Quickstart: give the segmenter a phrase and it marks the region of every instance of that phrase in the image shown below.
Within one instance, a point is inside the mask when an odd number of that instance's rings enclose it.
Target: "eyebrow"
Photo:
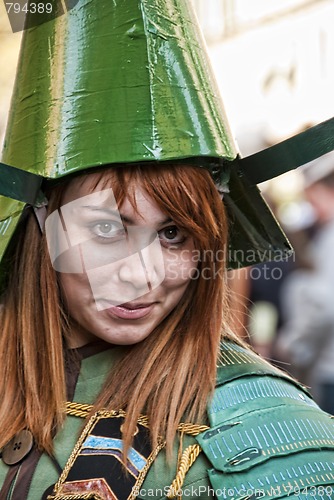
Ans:
[[[126,216],[120,212],[106,207],[98,207],[94,205],[85,205],[80,208],[87,209],[97,212],[102,212],[108,215],[109,216],[113,216],[119,218],[121,218],[126,224],[131,225],[136,225],[136,221],[130,217]],[[173,222],[173,220],[169,217],[166,218],[156,222],[158,226],[166,224]]]
[[[79,208],[86,209],[88,209],[92,211],[98,212],[102,212],[115,217],[120,217],[120,214],[118,210],[117,211],[109,208],[107,207],[92,205],[84,205]]]

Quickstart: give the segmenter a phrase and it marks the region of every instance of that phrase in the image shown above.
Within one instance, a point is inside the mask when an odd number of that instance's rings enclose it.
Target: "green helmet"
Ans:
[[[229,261],[233,268],[269,259],[278,254],[285,256],[291,252],[290,246],[256,186],[244,172],[227,120],[196,19],[187,0],[81,0],[67,14],[25,30],[23,37],[15,86],[0,169],[0,260],[10,251],[10,243],[26,206],[38,206],[43,203],[43,185],[51,180],[106,165],[154,162],[156,166],[168,161],[197,164],[210,170],[216,183],[224,192],[224,199],[231,222]]]

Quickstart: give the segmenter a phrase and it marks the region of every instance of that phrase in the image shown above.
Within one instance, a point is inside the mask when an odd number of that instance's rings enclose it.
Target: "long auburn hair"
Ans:
[[[144,341],[126,347],[124,356],[111,371],[95,404],[95,408],[124,409],[127,415],[123,429],[125,450],[130,445],[139,414],[145,413],[152,423],[150,431],[153,444],[162,436],[167,442],[167,452],[171,450],[177,427],[181,420],[204,421],[207,402],[215,386],[216,368],[222,334],[235,339],[228,329],[227,288],[225,278],[225,261],[221,257],[226,252],[228,224],[223,204],[209,173],[205,169],[188,165],[146,165],[117,166],[101,171],[97,181],[98,185],[111,186],[119,204],[127,197],[134,203],[133,186],[139,183],[159,208],[171,218],[176,225],[194,238],[196,250],[211,257],[198,261],[198,279],[191,280],[186,291],[178,305]],[[70,321],[63,306],[56,273],[52,267],[48,253],[45,237],[41,233],[32,210],[19,235],[1,317],[0,360],[2,375],[0,382],[0,448],[21,429],[30,428],[38,448],[52,454],[52,438],[65,420],[66,384],[64,366],[64,350],[71,332]],[[64,184],[50,190],[49,214],[60,206],[62,194],[71,181],[67,180]]]

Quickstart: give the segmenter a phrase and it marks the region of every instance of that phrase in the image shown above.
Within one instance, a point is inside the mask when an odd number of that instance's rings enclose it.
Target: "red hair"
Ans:
[[[159,208],[171,218],[176,225],[191,235],[200,254],[211,256],[199,262],[197,279],[191,281],[179,304],[143,342],[126,347],[126,354],[112,370],[96,402],[96,408],[126,409],[127,415],[124,427],[125,448],[129,445],[140,413],[146,413],[152,423],[151,434],[154,444],[161,435],[167,440],[167,447],[170,452],[178,423],[182,420],[204,421],[207,401],[215,386],[216,368],[223,325],[227,325],[228,316],[225,262],[221,257],[226,250],[228,227],[224,206],[208,171],[202,168],[188,165],[148,164],[144,165],[114,166],[99,173],[95,185],[111,186],[119,203],[127,196],[134,203],[132,187],[138,182]],[[63,309],[57,277],[48,257],[45,236],[41,236],[32,213],[18,242],[9,284],[5,297],[0,346],[0,361],[4,371],[0,383],[0,448],[21,428],[29,428],[40,448],[52,453],[52,435],[55,427],[59,428],[65,417],[64,412],[65,385],[63,344],[70,332],[70,320]],[[84,175],[50,190],[50,213],[60,205],[62,193],[74,182],[84,182]]]

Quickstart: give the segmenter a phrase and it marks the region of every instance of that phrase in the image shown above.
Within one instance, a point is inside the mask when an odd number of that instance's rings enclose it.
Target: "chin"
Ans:
[[[124,346],[128,345],[128,346],[137,344],[144,340],[149,336],[147,334],[146,336],[142,336],[134,338],[133,337],[125,338],[118,338],[114,340],[107,340],[110,344],[119,345],[124,345]]]
[[[128,329],[124,334],[120,333],[118,335],[114,335],[108,336],[108,334],[104,336],[103,335],[103,340],[111,344],[118,345],[134,345],[141,342],[147,338],[150,334],[152,332],[153,328],[147,331],[139,332],[138,332],[131,334]]]

